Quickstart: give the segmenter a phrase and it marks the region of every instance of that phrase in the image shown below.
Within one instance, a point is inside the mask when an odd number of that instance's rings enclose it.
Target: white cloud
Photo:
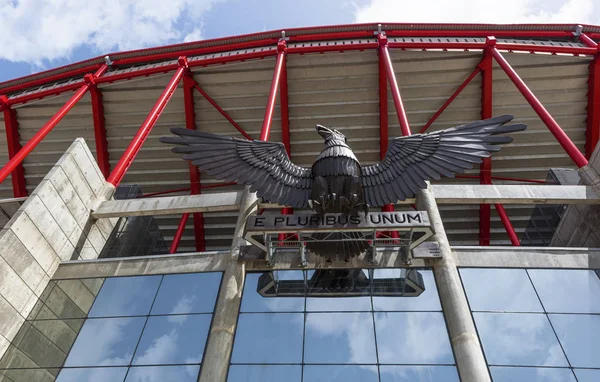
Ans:
[[[355,5],[355,21],[360,23],[373,22],[466,23],[566,23],[600,24],[600,3],[594,0],[504,0],[500,2],[496,0],[459,0],[455,1],[437,0],[422,1],[392,0],[371,0],[367,5]]]
[[[41,66],[43,62],[70,57],[74,50],[82,46],[87,46],[93,50],[102,53],[117,50],[127,50],[176,42],[196,40],[201,38],[202,17],[216,0],[136,0],[102,1],[58,0],[45,1],[33,0],[0,0],[0,27],[5,43],[0,51],[0,59],[31,62]]]

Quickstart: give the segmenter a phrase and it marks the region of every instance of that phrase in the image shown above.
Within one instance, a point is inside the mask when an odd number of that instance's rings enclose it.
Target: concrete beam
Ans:
[[[97,209],[92,212],[92,217],[96,219],[103,218],[139,216],[174,215],[186,213],[231,211],[235,211],[239,210],[241,201],[242,191],[238,192],[231,192],[207,194],[184,196],[163,197],[155,198],[146,198],[123,200],[111,200],[101,203]]]

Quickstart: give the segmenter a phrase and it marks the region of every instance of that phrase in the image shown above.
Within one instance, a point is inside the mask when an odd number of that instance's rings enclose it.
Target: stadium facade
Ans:
[[[274,31],[106,55],[0,84],[1,163],[0,178],[0,381],[427,381],[600,381],[600,212],[600,159],[596,148],[600,135],[600,25],[359,24]],[[239,184],[225,183],[199,172],[157,140],[175,126],[243,138],[283,142],[293,163],[309,167],[323,146],[313,127],[318,123],[343,131],[361,163],[372,164],[383,158],[391,137],[438,130],[502,114],[512,114],[529,129],[513,134],[514,141],[463,175],[434,182],[419,193],[384,210],[428,216],[427,224],[372,228],[372,250],[348,261],[327,261],[302,249],[310,236],[299,230],[259,230],[258,238],[248,234],[248,217],[302,212],[264,202]]]

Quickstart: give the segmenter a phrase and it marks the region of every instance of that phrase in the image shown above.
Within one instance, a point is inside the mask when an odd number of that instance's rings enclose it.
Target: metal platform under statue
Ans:
[[[307,255],[310,251],[311,245],[328,243],[334,245],[337,251],[341,251],[357,242],[365,242],[366,252],[372,265],[378,263],[377,254],[379,250],[396,250],[408,265],[413,257],[439,257],[439,252],[429,243],[425,243],[426,250],[415,250],[434,234],[427,213],[423,211],[411,212],[374,212],[367,214],[348,215],[342,214],[329,214],[321,215],[308,213],[255,215],[248,217],[245,230],[244,238],[253,245],[242,248],[240,259],[244,261],[264,260],[269,264],[276,262],[279,254],[294,252],[299,254],[302,266],[307,266]]]

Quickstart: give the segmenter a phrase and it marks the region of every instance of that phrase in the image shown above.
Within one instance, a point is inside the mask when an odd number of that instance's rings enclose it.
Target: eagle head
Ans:
[[[347,141],[346,137],[340,132],[339,131],[335,129],[331,129],[321,125],[316,124],[316,128],[317,132],[322,136],[325,141],[336,140],[336,141],[340,141],[346,143]]]

